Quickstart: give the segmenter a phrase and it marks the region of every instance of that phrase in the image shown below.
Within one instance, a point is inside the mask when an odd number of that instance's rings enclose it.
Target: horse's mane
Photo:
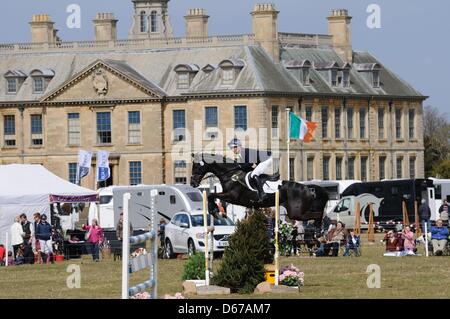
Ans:
[[[194,162],[198,163],[202,161],[208,164],[214,163],[225,164],[231,164],[235,163],[235,161],[223,155],[218,154],[204,153],[198,153],[194,155],[193,160]]]

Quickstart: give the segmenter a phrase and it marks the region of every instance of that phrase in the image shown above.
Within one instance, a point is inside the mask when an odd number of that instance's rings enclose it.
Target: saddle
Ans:
[[[280,177],[280,175],[281,174],[277,173],[272,175],[262,174],[259,177],[263,185],[263,189],[266,194],[268,194],[275,193],[281,184]],[[245,181],[249,189],[256,191],[257,187],[255,184],[255,182],[250,176],[251,173],[247,173],[245,179]]]

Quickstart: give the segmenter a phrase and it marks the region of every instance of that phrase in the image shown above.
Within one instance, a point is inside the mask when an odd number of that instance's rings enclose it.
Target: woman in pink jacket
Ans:
[[[99,248],[104,239],[104,236],[102,228],[98,225],[98,220],[94,219],[93,218],[91,226],[82,225],[83,230],[87,231],[87,244],[88,250],[92,255],[93,259],[95,262],[99,262]]]
[[[413,255],[414,253],[415,244],[414,239],[414,235],[409,226],[405,226],[404,230],[402,232],[402,238],[404,241],[404,251],[406,255]]]

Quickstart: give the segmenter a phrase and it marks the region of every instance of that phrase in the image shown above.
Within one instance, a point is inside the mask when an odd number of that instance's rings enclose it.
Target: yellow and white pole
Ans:
[[[279,253],[278,236],[279,226],[278,228],[279,222],[279,192],[278,190],[275,194],[275,254],[274,258],[275,266],[275,286],[279,286]]]
[[[207,214],[208,216],[207,207],[207,198],[206,191],[203,191],[203,208],[204,226],[205,236],[204,234],[205,250],[205,283],[208,287],[210,283],[209,262],[209,258],[208,253],[209,252],[208,245],[209,244],[208,237],[208,229]]]

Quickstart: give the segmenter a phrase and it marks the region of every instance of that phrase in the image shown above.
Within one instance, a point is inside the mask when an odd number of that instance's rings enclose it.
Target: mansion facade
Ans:
[[[299,181],[356,179],[366,181],[399,178],[424,178],[423,101],[427,98],[387,68],[370,53],[353,50],[351,40],[351,18],[346,10],[333,10],[328,18],[329,35],[278,32],[278,12],[272,4],[256,4],[252,13],[253,29],[251,34],[220,36],[208,36],[208,17],[203,9],[190,9],[186,18],[186,37],[174,39],[168,15],[168,0],[132,0],[135,11],[129,40],[117,40],[117,21],[112,13],[99,13],[94,21],[96,41],[74,42],[61,41],[49,16],[45,14],[35,15],[31,23],[32,42],[24,44],[0,44],[0,164],[41,164],[62,178],[75,182],[78,150],[107,150],[110,154],[111,177],[107,185],[127,185],[189,182],[191,163],[189,154],[202,151],[206,147],[225,152],[230,137],[237,136],[245,142],[256,138],[259,144],[275,151],[274,170],[280,170],[283,179]],[[320,123],[311,144],[292,140],[287,153],[287,114],[289,110],[308,120]],[[85,187],[96,188],[95,174],[91,174],[81,182]]]

